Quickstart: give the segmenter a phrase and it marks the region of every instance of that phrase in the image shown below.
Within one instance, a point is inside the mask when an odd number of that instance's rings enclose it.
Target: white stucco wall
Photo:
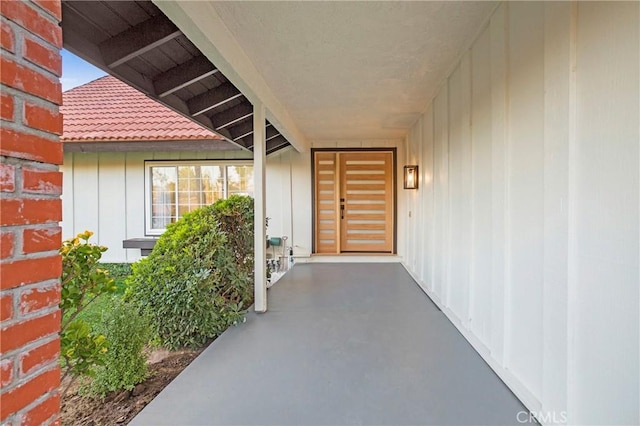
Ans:
[[[140,258],[140,249],[122,249],[122,241],[131,238],[145,237],[145,207],[144,162],[150,160],[216,160],[251,159],[251,153],[242,151],[205,151],[201,152],[154,152],[86,153],[65,153],[62,169],[63,175],[63,219],[62,224],[63,238],[68,238],[86,230],[94,231],[92,242],[107,246],[109,250],[103,254],[102,260],[106,262],[134,262]]]
[[[422,185],[417,192],[402,191],[406,207],[406,240],[402,251],[407,268],[465,336],[532,411],[541,411],[541,423],[598,424],[640,424],[640,32],[640,3],[520,3],[503,4],[444,83],[406,139],[406,161],[421,165]]]

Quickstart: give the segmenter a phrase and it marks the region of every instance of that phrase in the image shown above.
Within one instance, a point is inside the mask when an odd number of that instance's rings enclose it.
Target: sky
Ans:
[[[61,80],[63,92],[84,84],[106,75],[106,73],[64,49],[62,51],[62,75]]]

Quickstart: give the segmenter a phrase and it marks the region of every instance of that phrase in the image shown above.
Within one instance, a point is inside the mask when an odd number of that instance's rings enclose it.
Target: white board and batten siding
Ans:
[[[251,153],[240,151],[205,151],[201,152],[145,152],[65,153],[63,167],[63,219],[62,224],[63,238],[69,238],[87,230],[95,233],[90,241],[108,247],[102,258],[103,262],[133,262],[140,259],[140,249],[122,249],[122,243],[124,239],[145,237],[145,161],[160,160],[226,160],[251,159]]]
[[[418,192],[403,191],[406,228],[403,257],[406,268],[494,369],[544,424],[640,424],[640,3],[558,3],[516,2],[500,5],[472,45],[463,55],[406,139],[406,159],[421,165],[421,188]]]
[[[214,151],[210,152],[159,152],[85,153],[66,153],[62,168],[64,175],[63,215],[62,227],[65,239],[87,230],[95,232],[92,241],[110,248],[103,256],[104,262],[133,262],[140,259],[140,251],[136,249],[122,249],[122,241],[129,238],[145,237],[145,187],[144,183],[145,161],[172,160],[252,160],[251,154],[238,151]],[[310,150],[302,153],[288,148],[267,156],[266,179],[266,213],[269,218],[268,236],[288,236],[287,245],[293,247],[295,256],[301,258],[310,257],[312,250],[312,187]],[[398,171],[403,165],[400,153],[402,142],[397,140],[375,140],[371,141],[318,141],[313,143],[314,148],[398,148]]]

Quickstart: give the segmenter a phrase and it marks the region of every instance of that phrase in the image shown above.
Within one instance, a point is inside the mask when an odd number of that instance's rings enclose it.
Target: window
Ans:
[[[145,162],[146,190],[145,196],[146,208],[146,234],[161,234],[167,225],[174,222],[186,213],[203,206],[211,204],[221,198],[226,198],[231,195],[248,195],[253,196],[253,166],[249,164],[237,163],[222,163],[210,161],[199,162]]]

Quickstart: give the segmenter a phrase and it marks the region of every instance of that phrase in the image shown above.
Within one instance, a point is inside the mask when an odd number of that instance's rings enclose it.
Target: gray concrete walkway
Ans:
[[[269,290],[269,312],[261,315],[249,314],[246,323],[228,330],[209,347],[150,404],[134,420],[131,425],[480,425],[518,424],[516,416],[524,407],[429,299],[399,264],[309,264],[298,265]]]

